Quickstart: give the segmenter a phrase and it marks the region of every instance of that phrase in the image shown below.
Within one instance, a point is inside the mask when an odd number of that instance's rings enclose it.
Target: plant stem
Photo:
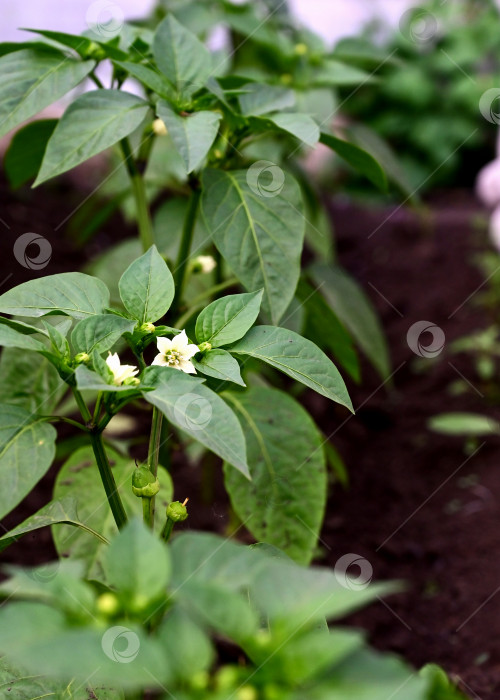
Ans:
[[[90,435],[92,446],[109,505],[112,511],[118,529],[122,529],[127,522],[127,516],[118,491],[108,458],[105,451],[101,432],[91,432]]]
[[[136,205],[139,234],[139,236],[144,252],[148,250],[154,243],[154,236],[150,213],[144,183],[143,177],[139,171],[131,149],[129,140],[125,137],[120,143],[124,159],[130,178],[134,197]]]
[[[63,422],[78,428],[83,431],[88,432],[88,428],[81,423],[72,419],[61,416],[45,416],[43,419],[47,422]]]
[[[174,315],[178,309],[182,299],[186,273],[196,220],[198,207],[201,195],[201,191],[197,188],[192,191],[184,224],[181,241],[174,274],[175,282],[175,296],[171,311]]]
[[[148,453],[148,458],[147,462],[148,468],[155,477],[157,476],[160,444],[163,414],[155,407],[153,407],[152,421]],[[155,498],[154,496],[149,499],[143,499],[143,508],[144,522],[152,528],[154,528],[155,510]]]
[[[169,518],[167,518],[163,529],[161,533],[161,538],[167,543],[170,537],[174,526],[174,521]]]
[[[80,393],[75,387],[71,387],[71,389],[78,407],[84,420],[88,424],[92,424],[92,417],[90,412],[83,398]]]
[[[93,419],[94,424],[98,423],[101,411],[103,399],[103,392],[99,392],[97,398],[94,410]]]

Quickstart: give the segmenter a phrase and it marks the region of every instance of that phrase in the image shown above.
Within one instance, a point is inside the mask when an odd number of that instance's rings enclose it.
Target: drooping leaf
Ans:
[[[186,680],[192,678],[195,674],[209,670],[215,656],[215,652],[209,637],[192,619],[190,615],[179,607],[175,607],[168,614],[158,629],[158,635],[167,656],[171,660],[174,673],[179,680]]]
[[[145,118],[149,109],[149,104],[137,96],[118,90],[101,89],[85,93],[72,102],[60,120],[47,145],[41,168],[34,186],[70,170],[76,166],[117,143],[136,129]]]
[[[229,348],[230,353],[251,357],[265,362],[330,399],[345,406],[352,411],[352,405],[343,380],[335,365],[328,358],[315,344],[292,331],[283,328],[270,326],[255,326],[239,341]]]
[[[79,365],[75,371],[75,376],[77,388],[81,391],[92,391],[115,392],[136,392],[140,390],[146,390],[146,387],[141,386],[121,385],[116,385],[112,383],[112,376],[108,377],[111,381],[107,382],[100,373],[91,370],[84,365]],[[104,361],[101,357],[103,363]]]
[[[460,412],[453,412],[449,413],[445,413],[434,416],[429,420],[429,428],[435,432],[447,435],[462,436],[480,436],[500,434],[500,423],[491,417],[479,414]]]
[[[264,288],[264,309],[271,317],[273,322],[277,323],[293,298],[300,271],[300,260],[305,228],[300,190],[295,180],[274,164],[264,161],[254,164],[248,171],[230,171],[208,170],[203,173],[202,211],[215,244],[247,291],[254,291]],[[271,186],[266,182],[268,177],[272,178]]]
[[[116,535],[117,530],[99,475],[93,452],[90,447],[82,447],[72,454],[59,471],[54,488],[53,498],[59,500],[71,497],[75,499],[81,521],[110,541]],[[99,540],[80,529],[64,525],[59,525],[51,529],[57,551],[61,557],[68,555],[85,563],[86,576],[91,579],[104,580],[103,558],[106,548]],[[142,515],[141,499],[134,495],[131,488],[133,471],[136,467],[133,460],[125,458],[108,447],[106,447],[115,480],[123,503],[129,517]],[[173,489],[170,474],[160,467],[158,476],[160,483],[160,491],[156,498],[157,514],[164,513],[168,504],[173,498]],[[157,528],[164,527],[158,516],[155,523]]]
[[[5,154],[3,166],[11,187],[16,188],[35,178],[40,168],[48,140],[49,140],[57,124],[56,118],[35,121],[18,130],[14,135]]]
[[[79,319],[95,314],[102,313],[109,304],[109,292],[105,284],[96,278],[77,272],[68,272],[31,280],[15,287],[0,296],[0,313],[32,317],[37,317],[58,311],[62,314]]]
[[[292,113],[284,112],[274,115],[265,117],[282,130],[288,132],[307,145],[313,147],[317,144],[320,138],[320,130],[318,125],[310,115],[306,114],[291,112]]]
[[[360,286],[342,268],[315,263],[311,268],[311,276],[330,306],[343,324],[351,334],[383,379],[387,379],[390,374],[390,359],[386,339],[376,312]]]
[[[165,97],[171,97],[173,91],[171,86],[164,76],[158,71],[141,64],[127,61],[122,62],[118,61],[115,61],[116,65],[128,72],[133,77],[140,81],[144,85],[160,96]]]
[[[3,486],[0,490],[0,519],[8,513],[25,497],[48,470],[54,457],[56,433],[55,429],[41,418],[17,406],[4,404],[1,408],[0,415],[0,482]]]
[[[259,116],[276,112],[293,107],[295,103],[295,97],[293,91],[283,87],[258,83],[249,83],[244,85],[238,99],[242,114],[246,116]]]
[[[41,354],[18,352],[17,348],[5,348],[2,352],[0,358],[0,402],[16,405],[32,413],[38,413],[51,414],[68,387],[61,378],[53,365]]]
[[[157,65],[163,73],[178,90],[190,94],[201,88],[205,83],[212,71],[212,61],[210,53],[194,34],[179,23],[170,12],[159,25],[154,36],[153,47],[153,52]]]
[[[356,87],[378,81],[370,74],[358,68],[346,64],[336,60],[327,59],[314,76],[312,83],[315,86],[351,86]]]
[[[245,442],[241,427],[234,413],[218,395],[202,384],[199,378],[190,376],[176,369],[167,367],[150,367],[142,374],[146,385],[156,378],[158,388],[144,394],[145,400],[157,407],[171,423],[187,433],[248,477]]]
[[[50,526],[57,524],[65,524],[77,527],[92,535],[102,542],[106,544],[107,540],[98,533],[93,530],[80,520],[76,508],[76,501],[71,496],[57,501],[53,501],[45,506],[34,515],[30,517],[18,526],[0,538],[0,552],[22,536],[35,530]]]
[[[320,138],[320,141],[334,151],[354,169],[364,175],[377,187],[383,192],[387,192],[387,179],[384,171],[376,159],[366,151],[354,144],[338,138],[322,130]]]
[[[92,61],[81,62],[71,59],[61,53],[51,50],[44,51],[29,49],[25,49],[4,55],[0,59],[0,137],[36,114],[62,97],[84,79],[96,64]]]
[[[131,320],[112,314],[98,314],[79,321],[75,326],[71,334],[71,342],[75,353],[85,352],[90,355],[95,351],[101,353],[110,349],[119,339],[126,332],[131,333],[136,325],[135,320]]]
[[[126,58],[127,54],[119,49],[110,42],[100,42],[81,35],[76,35],[57,31],[23,28],[23,31],[28,31],[40,35],[64,46],[68,46],[74,50],[84,58],[88,57],[89,53],[94,49],[97,43],[103,54],[114,59]]]
[[[175,289],[172,274],[154,244],[146,253],[132,263],[123,274],[119,282],[120,295],[126,309],[139,323],[154,322],[163,316],[169,309],[174,296]]]
[[[257,318],[262,300],[263,290],[251,293],[228,295],[211,303],[201,311],[196,322],[196,338],[198,343],[209,342],[214,348],[230,344],[241,338],[251,327]]]
[[[239,364],[231,354],[222,349],[215,348],[206,352],[200,360],[193,359],[192,361],[196,369],[204,375],[225,381],[233,382],[241,386],[246,386],[242,379]]]
[[[39,351],[44,351],[46,348],[41,342],[29,335],[21,333],[6,325],[2,324],[0,327],[0,346],[7,347],[12,347],[26,350]]]
[[[138,518],[134,518],[120,531],[120,536],[114,539],[105,554],[104,565],[107,580],[123,594],[131,599],[135,596],[143,596],[153,600],[166,589],[170,574],[170,561],[165,544]]]
[[[230,467],[225,466],[225,483],[233,506],[239,517],[257,540],[275,545],[299,563],[308,564],[312,558],[323,519],[326,500],[327,479],[321,435],[307,412],[292,398],[283,392],[265,387],[251,387],[247,392],[241,393],[224,392],[223,396],[235,410],[243,427],[247,446],[247,457],[252,481],[247,480]]]
[[[199,168],[205,159],[217,136],[221,115],[211,111],[200,111],[184,116],[177,114],[165,102],[159,101],[157,108],[159,117],[164,121],[170,135],[176,148],[183,159],[188,174]]]

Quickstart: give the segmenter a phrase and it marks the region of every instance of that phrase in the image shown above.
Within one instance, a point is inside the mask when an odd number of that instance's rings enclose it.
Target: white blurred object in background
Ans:
[[[496,159],[482,168],[477,177],[476,182],[476,193],[481,202],[489,208],[494,210],[490,218],[489,227],[489,232],[491,240],[497,249],[500,250],[500,129],[497,136],[496,153]]]

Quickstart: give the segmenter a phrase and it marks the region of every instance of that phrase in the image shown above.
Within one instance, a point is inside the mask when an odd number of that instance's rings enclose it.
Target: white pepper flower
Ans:
[[[193,266],[192,268],[194,272],[199,272],[205,274],[212,272],[216,268],[217,264],[213,256],[209,255],[201,255],[196,257],[193,261]]]
[[[135,376],[140,371],[137,367],[129,365],[122,365],[117,353],[112,354],[108,352],[108,356],[106,362],[113,375],[114,384],[118,386],[122,385],[124,381]]]
[[[180,334],[176,335],[173,339],[162,337],[157,337],[157,345],[159,353],[155,358],[152,364],[156,365],[173,367],[187,373],[194,374],[197,372],[190,359],[200,350],[196,344],[190,344],[184,329]]]

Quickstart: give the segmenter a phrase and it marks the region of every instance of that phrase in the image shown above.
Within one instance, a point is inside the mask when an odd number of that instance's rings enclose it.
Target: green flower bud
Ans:
[[[198,346],[200,352],[204,352],[212,349],[212,345],[208,342],[203,342]]]
[[[294,50],[295,54],[298,56],[303,56],[307,54],[308,52],[308,48],[306,44],[304,43],[299,43],[295,45]]]
[[[132,482],[132,490],[135,495],[142,498],[150,498],[156,495],[159,491],[160,485],[158,480],[150,470],[145,467],[137,467],[133,473]]]
[[[83,57],[85,59],[92,59],[98,61],[104,60],[106,57],[106,52],[103,47],[92,41],[88,49]]]
[[[128,386],[136,386],[140,384],[140,380],[136,377],[129,377],[125,379],[124,379],[122,383],[123,385]]]
[[[237,691],[236,696],[237,700],[258,700],[258,695],[257,691],[255,687],[250,685],[244,685]]]
[[[191,687],[195,690],[205,690],[209,683],[210,678],[208,673],[205,671],[199,671],[191,677],[190,683]]]
[[[144,323],[138,328],[139,332],[144,333],[154,333],[156,329],[156,327],[153,323],[147,322],[148,323]]]
[[[167,508],[166,514],[168,519],[174,522],[181,522],[187,519],[188,515],[187,509],[185,505],[186,501],[183,503],[176,501],[170,503]]]
[[[216,674],[215,681],[217,690],[229,690],[235,687],[240,681],[240,673],[238,668],[232,665],[227,665],[219,669]]]
[[[102,615],[111,617],[118,613],[120,608],[120,604],[115,594],[110,592],[101,594],[97,599],[96,603],[97,611]]]
[[[90,361],[90,357],[87,353],[83,352],[80,352],[75,356],[74,361],[77,364],[85,364],[89,362]]]

